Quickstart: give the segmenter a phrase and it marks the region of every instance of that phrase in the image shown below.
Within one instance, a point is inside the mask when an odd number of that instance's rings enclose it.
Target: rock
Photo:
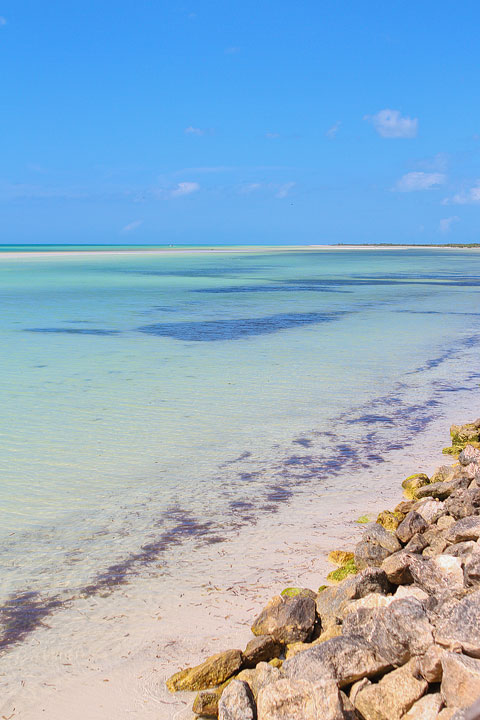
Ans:
[[[432,693],[424,696],[414,703],[408,712],[403,716],[402,720],[436,720],[443,703],[442,697],[440,693]]]
[[[282,652],[283,648],[283,644],[278,642],[271,635],[260,635],[250,640],[243,653],[244,659],[244,666],[247,668],[254,668],[259,662],[268,661],[279,656]]]
[[[464,567],[464,581],[466,586],[468,587],[480,585],[480,552],[476,552],[471,554],[471,555],[466,561]]]
[[[377,518],[376,523],[380,524],[383,527],[388,531],[394,532],[400,523],[405,517],[405,513],[397,511],[392,512],[387,510],[380,512]]]
[[[193,703],[192,709],[195,714],[203,717],[214,718],[218,718],[218,705],[224,688],[222,687],[211,690],[203,690],[198,693]]]
[[[471,593],[458,602],[452,604],[442,612],[436,626],[435,636],[437,643],[453,650],[460,650],[465,654],[480,659],[480,590]]]
[[[466,466],[473,463],[480,465],[480,449],[476,448],[469,444],[467,444],[460,454],[458,460],[462,466]]]
[[[233,679],[222,693],[218,706],[218,714],[219,720],[256,720],[257,716],[255,704],[252,693],[248,684],[238,679]]]
[[[343,720],[344,716],[342,703],[339,691],[335,682],[328,678],[319,678],[314,682],[303,680],[282,679],[265,687],[259,693],[257,705],[258,711],[258,720]]]
[[[419,513],[423,517],[427,523],[431,524],[435,522],[439,518],[440,518],[444,511],[444,502],[436,500],[430,499],[426,499],[415,504],[415,511]]]
[[[341,566],[354,559],[354,553],[349,551],[339,550],[334,550],[329,553],[327,559],[332,563],[336,565]]]
[[[315,622],[315,601],[310,597],[300,595],[292,598],[273,597],[254,622],[251,629],[254,635],[270,635],[279,643],[289,643],[297,641],[305,641],[312,633]]]
[[[283,660],[279,658],[274,658],[268,662],[268,664],[275,668],[281,668],[283,664]]]
[[[377,523],[372,523],[363,531],[362,540],[374,542],[386,550],[391,554],[400,550],[402,546],[397,539],[394,533],[388,531],[383,527]]]
[[[386,596],[379,593],[370,593],[370,594],[360,599],[347,602],[339,609],[339,618],[344,619],[349,614],[363,608],[374,609],[381,607],[385,607],[393,601],[394,596]]]
[[[451,542],[454,543],[471,540],[478,540],[480,537],[480,517],[476,516],[466,517],[459,520],[448,530],[446,539]]]
[[[415,702],[423,696],[429,686],[425,680],[415,678],[413,674],[414,668],[411,661],[405,665],[385,675],[378,684],[371,684],[358,692],[355,701],[355,706],[365,720],[400,720],[408,712]]]
[[[420,674],[428,683],[439,683],[442,678],[442,658],[445,651],[437,645],[434,644],[429,647],[424,655],[419,659],[417,667]]]
[[[422,534],[418,533],[413,536],[403,549],[409,553],[422,553],[425,548],[426,548],[428,544]]]
[[[334,637],[339,637],[342,633],[342,629],[340,625],[330,625],[317,639],[310,643],[303,643],[299,642],[288,645],[285,656],[287,660],[298,654],[298,653],[320,644]]]
[[[372,684],[368,678],[364,678],[352,684],[350,691],[349,698],[353,705],[355,704],[355,699],[358,693],[363,689],[368,686]]]
[[[452,716],[452,720],[480,720],[480,697],[472,705],[465,709],[456,711],[456,713]]]
[[[444,530],[450,528],[455,522],[455,518],[449,515],[443,515],[438,519],[436,524],[439,529]]]
[[[461,425],[457,425],[453,424],[450,429],[450,433],[452,441],[452,446],[459,446],[463,449],[466,444],[477,441],[478,443],[479,437],[480,421],[478,420],[474,422]]]
[[[327,580],[335,583],[339,583],[346,579],[350,575],[357,574],[358,570],[355,563],[354,559],[350,559],[344,564],[340,567],[335,570],[330,572],[327,576]]]
[[[437,537],[423,550],[422,555],[423,557],[430,558],[435,557],[441,554],[447,547],[447,543],[442,537]]]
[[[413,597],[402,600],[395,600],[387,607],[374,609],[370,608],[363,608],[354,613],[349,614],[345,619],[343,625],[343,634],[361,637],[373,648],[378,655],[385,659],[392,665],[404,665],[411,657],[424,654],[434,641],[431,626],[422,603]]]
[[[419,488],[429,484],[430,481],[427,475],[423,473],[417,473],[407,478],[402,482],[402,486],[404,490],[404,493],[407,498],[412,499],[416,497],[416,494]]]
[[[187,668],[176,673],[166,681],[167,688],[172,692],[177,691],[190,691],[206,689],[219,685],[233,675],[241,666],[244,659],[240,650],[228,650],[209,657],[202,663],[192,668]]]
[[[460,560],[450,555],[441,555],[428,559],[424,559],[417,556],[411,556],[409,568],[413,579],[415,583],[429,594],[437,594],[447,592],[455,592],[460,591],[463,587],[463,574]]]
[[[359,720],[357,715],[354,707],[348,696],[342,691],[340,691],[340,695],[343,712],[343,717],[347,720]]]
[[[473,541],[466,541],[458,543],[449,546],[445,549],[443,554],[447,555],[451,555],[465,560],[470,554],[478,549],[477,543]]]
[[[343,635],[332,639],[310,649],[300,653],[293,658],[286,661],[283,666],[283,670],[290,679],[302,679],[314,682],[320,677],[330,677],[335,679],[341,688],[365,677],[372,677],[390,668],[390,663],[384,658],[380,657],[370,644],[360,637],[348,636]]]
[[[437,467],[430,479],[430,484],[435,484],[439,482],[447,482],[451,480],[455,477],[456,471],[455,467],[451,465],[442,465],[444,466]]]
[[[396,534],[400,541],[405,544],[417,533],[421,533],[428,528],[428,524],[422,516],[415,511],[411,511],[400,524],[396,530]]]
[[[377,542],[373,542],[367,539],[359,542],[355,547],[355,558],[354,556],[355,565],[360,571],[368,567],[381,567],[383,560],[391,554],[388,550],[380,546]]]
[[[466,518],[480,513],[480,488],[475,488],[473,489],[458,489],[453,492],[445,503],[445,510],[456,519]]]
[[[386,574],[387,577],[390,582],[396,585],[413,583],[413,578],[410,569],[410,565],[412,557],[413,556],[404,551],[401,551],[390,556],[383,561],[381,568]]]
[[[457,480],[451,480],[449,481],[437,482],[419,489],[417,496],[419,499],[434,498],[441,500],[445,500],[458,488],[461,483]]]
[[[268,663],[261,662],[253,669],[242,670],[236,677],[237,679],[247,683],[249,686],[255,700],[256,700],[262,687],[273,682],[275,682],[283,677],[282,671],[278,668],[274,667]]]
[[[394,599],[403,599],[413,597],[423,603],[429,598],[428,594],[423,590],[415,585],[411,584],[409,585],[400,585],[392,597]]]
[[[446,705],[461,708],[469,707],[480,695],[480,660],[471,658],[464,655],[450,652],[445,652],[442,661],[442,666],[443,672],[441,686],[441,693]]]
[[[454,716],[458,709],[454,708],[443,708],[438,715],[437,720],[451,720]]]
[[[333,587],[328,587],[317,596],[316,605],[317,612],[321,619],[322,627],[325,628],[333,624],[337,624],[337,613],[344,602],[356,599],[363,597],[372,592],[378,592],[384,594],[390,591],[391,586],[384,571],[376,568],[369,568],[356,575],[349,578],[340,585]]]
[[[291,587],[287,587],[279,594],[283,597],[289,597],[306,596],[315,599],[317,594],[312,590],[307,588]]]

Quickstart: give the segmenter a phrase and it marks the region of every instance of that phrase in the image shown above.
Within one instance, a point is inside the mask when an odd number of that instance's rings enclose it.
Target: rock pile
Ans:
[[[440,467],[431,478],[421,473],[406,479],[403,484],[406,497],[394,510],[381,513],[376,522],[368,526],[353,553],[338,550],[332,554],[347,576],[338,585],[324,586],[316,593],[308,589],[290,588],[270,601],[251,626],[254,637],[243,651],[230,649],[209,658],[199,666],[179,671],[166,682],[170,690],[199,690],[192,709],[197,716],[233,720],[472,720],[480,719],[480,420],[463,426],[451,426],[452,446],[448,451],[458,455],[458,464]]]

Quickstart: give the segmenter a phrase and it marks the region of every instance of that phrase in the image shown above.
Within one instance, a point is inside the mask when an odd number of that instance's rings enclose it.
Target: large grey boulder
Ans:
[[[396,552],[402,548],[394,533],[387,531],[383,526],[378,523],[371,523],[366,528],[363,533],[362,539],[377,543],[378,545],[387,550],[390,554]]]
[[[390,555],[389,551],[378,544],[378,543],[363,539],[355,547],[354,556],[355,564],[358,569],[362,570],[368,567],[380,567],[384,559]]]
[[[260,635],[250,640],[243,652],[244,662],[244,667],[249,668],[253,668],[260,662],[268,661],[274,658],[279,657],[283,649],[283,644],[279,642],[269,635]]]
[[[480,658],[480,589],[469,594],[460,601],[455,603],[449,608],[444,610],[436,624],[435,637],[437,643],[453,650],[460,650],[466,654],[476,658]]]
[[[219,720],[256,720],[257,717],[256,708],[252,693],[247,683],[234,679],[226,687],[221,696],[218,706],[218,714]]]
[[[459,520],[448,530],[446,538],[450,543],[457,543],[470,540],[478,540],[480,537],[480,516],[473,516],[471,517],[465,517]]]
[[[393,665],[404,665],[411,657],[424,654],[434,641],[431,626],[422,603],[414,597],[401,600],[395,600],[386,607],[374,609],[364,608],[348,615],[345,619],[343,625],[343,634],[361,637],[374,649],[377,654]]]
[[[414,556],[410,559],[409,569],[414,582],[429,594],[441,594],[447,592],[460,592],[463,588],[463,573],[460,560],[452,555],[438,555],[436,557],[425,559]]]
[[[300,595],[293,597],[287,597],[277,596],[273,597],[254,622],[251,629],[254,635],[270,635],[276,641],[282,643],[289,643],[306,640],[311,634],[314,628],[315,620],[315,602],[311,597]]]
[[[361,637],[351,636],[339,636],[298,654],[284,663],[282,669],[290,679],[302,679],[314,682],[321,677],[330,677],[336,680],[341,688],[365,677],[373,677],[383,672],[391,667],[391,663],[379,655],[372,645]]]
[[[408,712],[415,702],[421,698],[429,686],[423,678],[417,679],[414,675],[414,666],[411,661],[405,665],[385,675],[377,684],[373,683],[360,690],[356,695],[354,704],[364,720],[400,720]]]
[[[345,602],[361,598],[371,593],[376,593],[387,594],[392,588],[384,571],[377,568],[369,568],[347,579],[337,586],[329,587],[318,594],[316,602],[316,610],[321,619],[323,629],[333,624],[336,624],[340,609]]]
[[[429,526],[426,520],[416,511],[413,510],[408,513],[404,519],[396,529],[396,533],[397,537],[402,543],[406,544],[415,534],[424,532]]]
[[[314,682],[300,679],[283,679],[266,686],[260,691],[257,702],[258,720],[344,720],[345,716],[341,699],[337,684],[330,678],[320,678]]]
[[[443,672],[441,686],[441,693],[446,705],[458,708],[465,708],[472,704],[480,695],[480,660],[474,659],[461,654],[450,652],[446,652],[442,659],[442,664]]]

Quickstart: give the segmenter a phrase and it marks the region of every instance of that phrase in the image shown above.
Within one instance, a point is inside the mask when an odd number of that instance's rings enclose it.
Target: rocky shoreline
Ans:
[[[443,451],[458,458],[457,464],[440,466],[430,478],[421,472],[402,481],[405,499],[392,510],[381,512],[375,523],[369,523],[354,551],[336,550],[328,558],[340,566],[326,577],[333,585],[322,585],[317,592],[306,588],[288,588],[271,600],[252,624],[253,637],[244,650],[232,649],[213,655],[200,665],[179,671],[166,681],[169,691],[198,691],[192,706],[196,717],[226,720],[379,720],[474,720],[480,717],[480,420],[451,428],[452,446]]]

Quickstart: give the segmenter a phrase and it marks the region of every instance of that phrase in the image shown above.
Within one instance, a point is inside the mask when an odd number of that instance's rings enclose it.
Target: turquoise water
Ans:
[[[0,262],[1,337],[0,504],[4,567],[0,613],[5,623],[2,645],[22,641],[43,615],[73,598],[110,592],[165,563],[180,556],[185,538],[214,546],[298,494],[336,480],[340,464],[352,474],[383,463],[391,451],[407,443],[437,416],[442,396],[478,382],[480,252],[465,250],[331,250],[69,256],[3,257]]]

